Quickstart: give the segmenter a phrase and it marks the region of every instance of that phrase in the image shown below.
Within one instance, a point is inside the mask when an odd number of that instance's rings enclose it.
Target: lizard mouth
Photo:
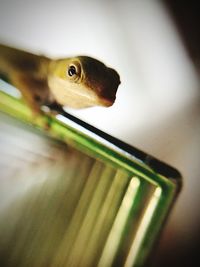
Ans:
[[[111,97],[113,98],[101,98],[100,103],[101,106],[109,107],[113,105],[115,101],[115,97]]]
[[[72,83],[68,81],[65,81],[57,77],[51,77],[49,80],[50,89],[53,96],[58,103],[64,106],[66,106],[77,109],[90,107],[95,106],[97,106],[110,107],[114,102],[115,97],[107,96],[103,96],[96,93],[85,85],[81,84]]]

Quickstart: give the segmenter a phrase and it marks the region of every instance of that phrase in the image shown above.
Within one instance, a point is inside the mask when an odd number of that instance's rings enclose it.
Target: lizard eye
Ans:
[[[71,77],[75,75],[77,75],[77,71],[75,66],[74,65],[70,65],[68,69],[68,75]]]

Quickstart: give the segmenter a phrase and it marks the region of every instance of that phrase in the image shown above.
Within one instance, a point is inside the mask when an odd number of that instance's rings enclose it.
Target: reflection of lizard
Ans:
[[[22,95],[33,111],[38,112],[41,105],[46,105],[57,104],[74,108],[81,108],[93,106],[111,106],[114,102],[117,89],[120,83],[120,79],[119,76],[115,70],[107,67],[99,61],[93,58],[85,56],[81,56],[63,59],[53,60],[46,57],[33,54],[13,48],[2,45],[0,45],[0,75],[7,78],[10,82],[12,84],[21,91]]]

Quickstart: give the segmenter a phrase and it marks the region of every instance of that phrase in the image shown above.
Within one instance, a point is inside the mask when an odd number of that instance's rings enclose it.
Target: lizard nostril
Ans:
[[[41,102],[41,97],[39,95],[35,95],[34,98],[36,102]]]

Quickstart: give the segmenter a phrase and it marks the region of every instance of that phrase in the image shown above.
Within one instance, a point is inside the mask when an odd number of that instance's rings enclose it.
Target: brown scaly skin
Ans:
[[[115,100],[117,89],[120,83],[120,79],[118,74],[115,70],[105,66],[103,63],[93,58],[85,56],[80,56],[69,58],[55,60],[45,57],[2,45],[0,45],[0,76],[5,77],[17,88],[21,91],[22,95],[27,103],[34,112],[39,112],[42,105],[51,105],[56,103],[62,106],[68,106],[74,108],[83,108],[93,106],[103,106],[107,107],[112,105]]]

